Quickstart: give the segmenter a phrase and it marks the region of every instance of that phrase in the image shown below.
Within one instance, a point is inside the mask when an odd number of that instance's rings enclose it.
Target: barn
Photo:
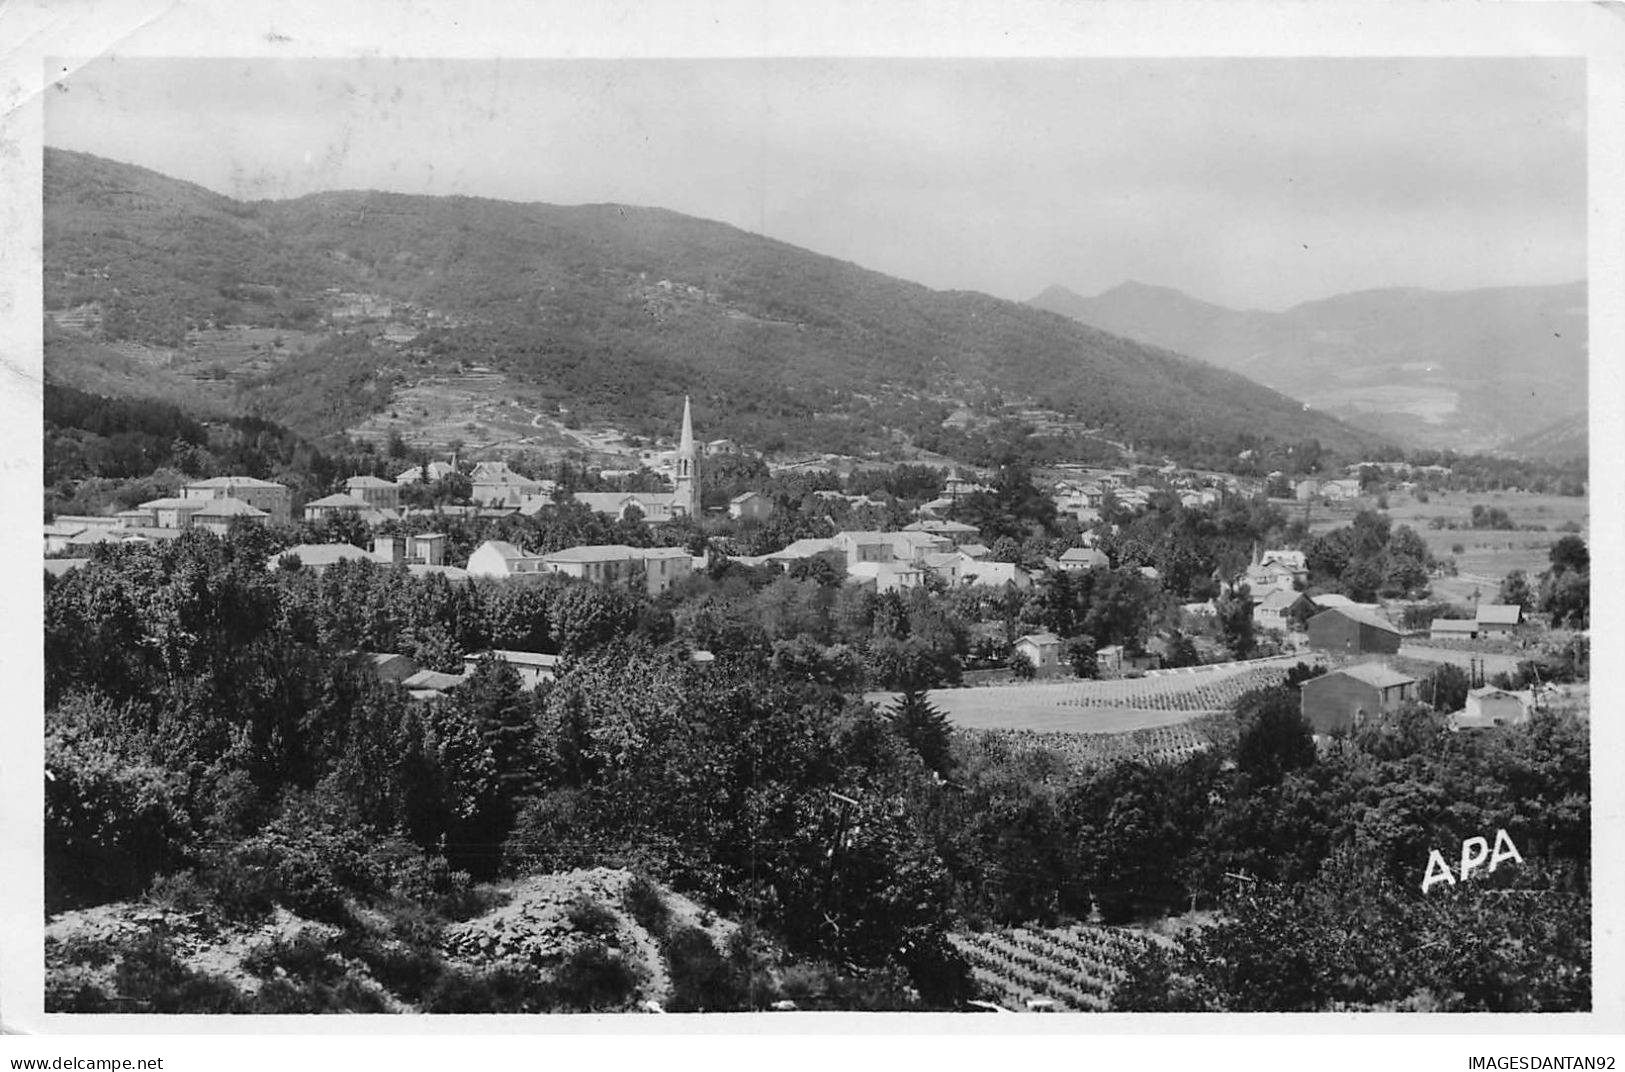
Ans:
[[[1404,701],[1415,699],[1416,679],[1377,662],[1357,664],[1305,681],[1301,687],[1301,713],[1317,735],[1350,732],[1373,720],[1397,710]]]
[[[1398,652],[1402,635],[1400,630],[1389,622],[1373,613],[1358,607],[1333,607],[1310,618],[1307,624],[1310,645],[1313,650],[1349,654],[1394,654]]]

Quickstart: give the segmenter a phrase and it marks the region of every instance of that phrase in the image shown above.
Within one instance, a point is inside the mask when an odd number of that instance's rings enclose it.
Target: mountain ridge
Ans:
[[[313,385],[334,362],[346,368],[342,388],[378,410],[404,381],[459,365],[487,367],[540,408],[560,407],[640,433],[669,425],[674,401],[690,392],[711,433],[766,447],[879,450],[899,435],[925,449],[952,454],[979,450],[947,418],[966,406],[989,428],[1032,406],[1055,411],[1075,430],[1090,429],[1153,449],[1230,459],[1258,442],[1322,441],[1327,448],[1359,454],[1381,439],[1311,411],[1294,400],[1222,370],[1018,303],[971,291],[939,291],[735,227],[659,208],[601,203],[573,206],[368,191],[317,192],[286,200],[245,202],[89,155],[46,150],[46,305],[56,315],[85,306],[106,307],[102,332],[184,359],[213,325],[242,324],[308,332],[314,347],[254,378],[243,396],[310,433],[338,431],[308,422]],[[361,301],[394,308],[410,341],[384,344],[339,307]]]
[[[1088,299],[1058,284],[1044,289],[1031,304],[1244,374],[1280,391],[1413,446],[1471,450],[1512,449],[1523,437],[1551,424],[1583,419],[1586,403],[1586,281],[1566,283],[1484,287],[1450,292],[1414,287],[1370,288],[1303,302],[1279,312],[1229,309],[1166,287],[1128,282]]]

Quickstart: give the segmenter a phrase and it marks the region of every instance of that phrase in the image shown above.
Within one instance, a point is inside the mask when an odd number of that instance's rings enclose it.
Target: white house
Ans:
[[[1061,556],[1058,561],[1061,568],[1068,571],[1081,571],[1096,567],[1109,567],[1109,558],[1102,552],[1092,547],[1074,547],[1066,550]]]
[[[684,547],[639,548],[622,545],[583,545],[544,555],[543,561],[549,571],[573,577],[609,584],[628,584],[641,566],[647,591],[652,596],[660,594],[691,573],[694,559]]]
[[[467,566],[467,572],[474,577],[489,577],[498,579],[539,576],[549,572],[543,556],[530,553],[507,541],[486,541],[471,554]]]
[[[465,656],[463,681],[470,677],[483,659],[492,657],[517,671],[523,690],[530,691],[543,682],[550,682],[555,679],[561,660],[560,656],[553,654],[511,650],[494,649]]]
[[[1061,642],[1060,638],[1050,633],[1044,632],[1021,636],[1014,644],[1016,652],[1031,663],[1035,670],[1041,672],[1054,672],[1060,668]]]

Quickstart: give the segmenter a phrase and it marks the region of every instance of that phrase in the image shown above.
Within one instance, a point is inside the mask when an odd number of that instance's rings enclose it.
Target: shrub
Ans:
[[[638,984],[638,976],[628,963],[602,943],[593,942],[582,946],[572,953],[556,971],[552,980],[552,1005],[559,1011],[594,1012],[618,1011],[629,1004]]]
[[[670,912],[657,886],[642,875],[637,875],[629,882],[622,894],[622,906],[635,921],[657,939],[664,938],[670,919]]]
[[[579,934],[595,938],[606,937],[615,933],[619,925],[617,916],[609,909],[591,897],[581,894],[571,903],[566,912],[566,919]]]
[[[45,760],[50,776],[45,785],[45,866],[47,906],[52,910],[132,896],[142,891],[154,877],[182,860],[191,840],[190,824],[184,805],[184,776],[151,763],[108,740],[53,719],[45,740]]]
[[[240,912],[263,915],[268,900],[309,918],[338,923],[350,921],[349,900],[379,893],[383,882],[377,866],[367,857],[367,830],[358,827],[342,828],[297,809],[285,813],[262,831],[213,857],[209,879]]]
[[[333,943],[307,927],[290,939],[279,938],[253,949],[244,959],[244,967],[252,973],[268,980],[251,1001],[252,1012],[268,1014],[354,1012],[384,1012],[387,1006],[381,995],[355,976],[353,969],[337,951]]]
[[[510,967],[500,966],[484,972],[472,974],[453,970],[445,973],[434,983],[422,1004],[423,1011],[433,1013],[462,1014],[497,1013],[530,1013],[546,1011],[546,987],[528,973]]]
[[[672,988],[667,1008],[674,1012],[738,1011],[745,1007],[746,990],[738,971],[718,952],[708,933],[696,927],[679,927],[672,932],[666,948],[666,957]]]
[[[153,930],[119,947],[120,961],[114,973],[115,989],[119,999],[117,1011],[167,1014],[180,1013],[231,1013],[248,1011],[248,1004],[235,986],[225,979],[193,971],[180,962],[167,935],[160,930]]]

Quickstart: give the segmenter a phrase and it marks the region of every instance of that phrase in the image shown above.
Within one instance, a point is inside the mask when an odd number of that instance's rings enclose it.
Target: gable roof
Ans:
[[[961,522],[949,520],[933,520],[929,519],[914,522],[904,527],[904,531],[920,531],[932,533],[944,533],[975,534],[980,531],[974,526]]]
[[[346,481],[346,488],[384,488],[395,489],[399,487],[395,482],[384,480],[375,476],[367,475],[349,477]]]
[[[1050,632],[1043,632],[1025,635],[1017,639],[1016,643],[1027,642],[1038,646],[1057,645],[1061,643],[1060,638]]]
[[[205,506],[195,512],[194,517],[200,518],[213,516],[232,517],[238,516],[247,517],[268,517],[268,513],[238,499],[231,497],[219,497],[207,501]]]
[[[185,485],[186,489],[199,488],[211,489],[220,488],[229,489],[235,487],[272,488],[280,488],[287,491],[285,486],[277,483],[246,476],[223,476],[192,482]]]
[[[1499,624],[1516,625],[1521,621],[1522,609],[1519,604],[1482,604],[1477,608],[1476,621],[1482,624]]]
[[[1376,662],[1354,664],[1326,675],[1342,674],[1378,688],[1386,688],[1415,683],[1416,679],[1393,669],[1382,663]]]
[[[450,674],[429,670],[421,670],[401,680],[400,684],[409,690],[433,691],[437,692],[455,687],[464,683],[465,679],[464,675]]]
[[[1274,612],[1282,611],[1295,605],[1304,598],[1300,592],[1289,590],[1277,590],[1269,593],[1258,603],[1258,609]]]
[[[345,493],[335,493],[306,503],[306,507],[370,509],[372,505],[360,497]]]
[[[672,503],[675,496],[670,492],[577,492],[572,495],[573,499],[600,513],[620,513],[626,505],[667,505]]]
[[[1475,633],[1478,629],[1478,622],[1470,619],[1463,620],[1457,619],[1433,619],[1430,624],[1430,632],[1450,632]]]
[[[639,549],[624,545],[582,545],[563,549],[542,556],[546,562],[584,562],[625,561],[640,557]]]
[[[190,498],[180,497],[163,497],[138,504],[139,508],[144,511],[164,509],[189,510],[202,510],[212,500],[195,497]]]
[[[510,561],[543,557],[530,554],[512,543],[506,541],[488,540],[475,550],[475,554],[488,548],[504,560]]]
[[[1340,615],[1365,625],[1396,635],[1403,635],[1401,630],[1385,619],[1356,605],[1335,606],[1323,611],[1312,620],[1317,620],[1331,614]]]

